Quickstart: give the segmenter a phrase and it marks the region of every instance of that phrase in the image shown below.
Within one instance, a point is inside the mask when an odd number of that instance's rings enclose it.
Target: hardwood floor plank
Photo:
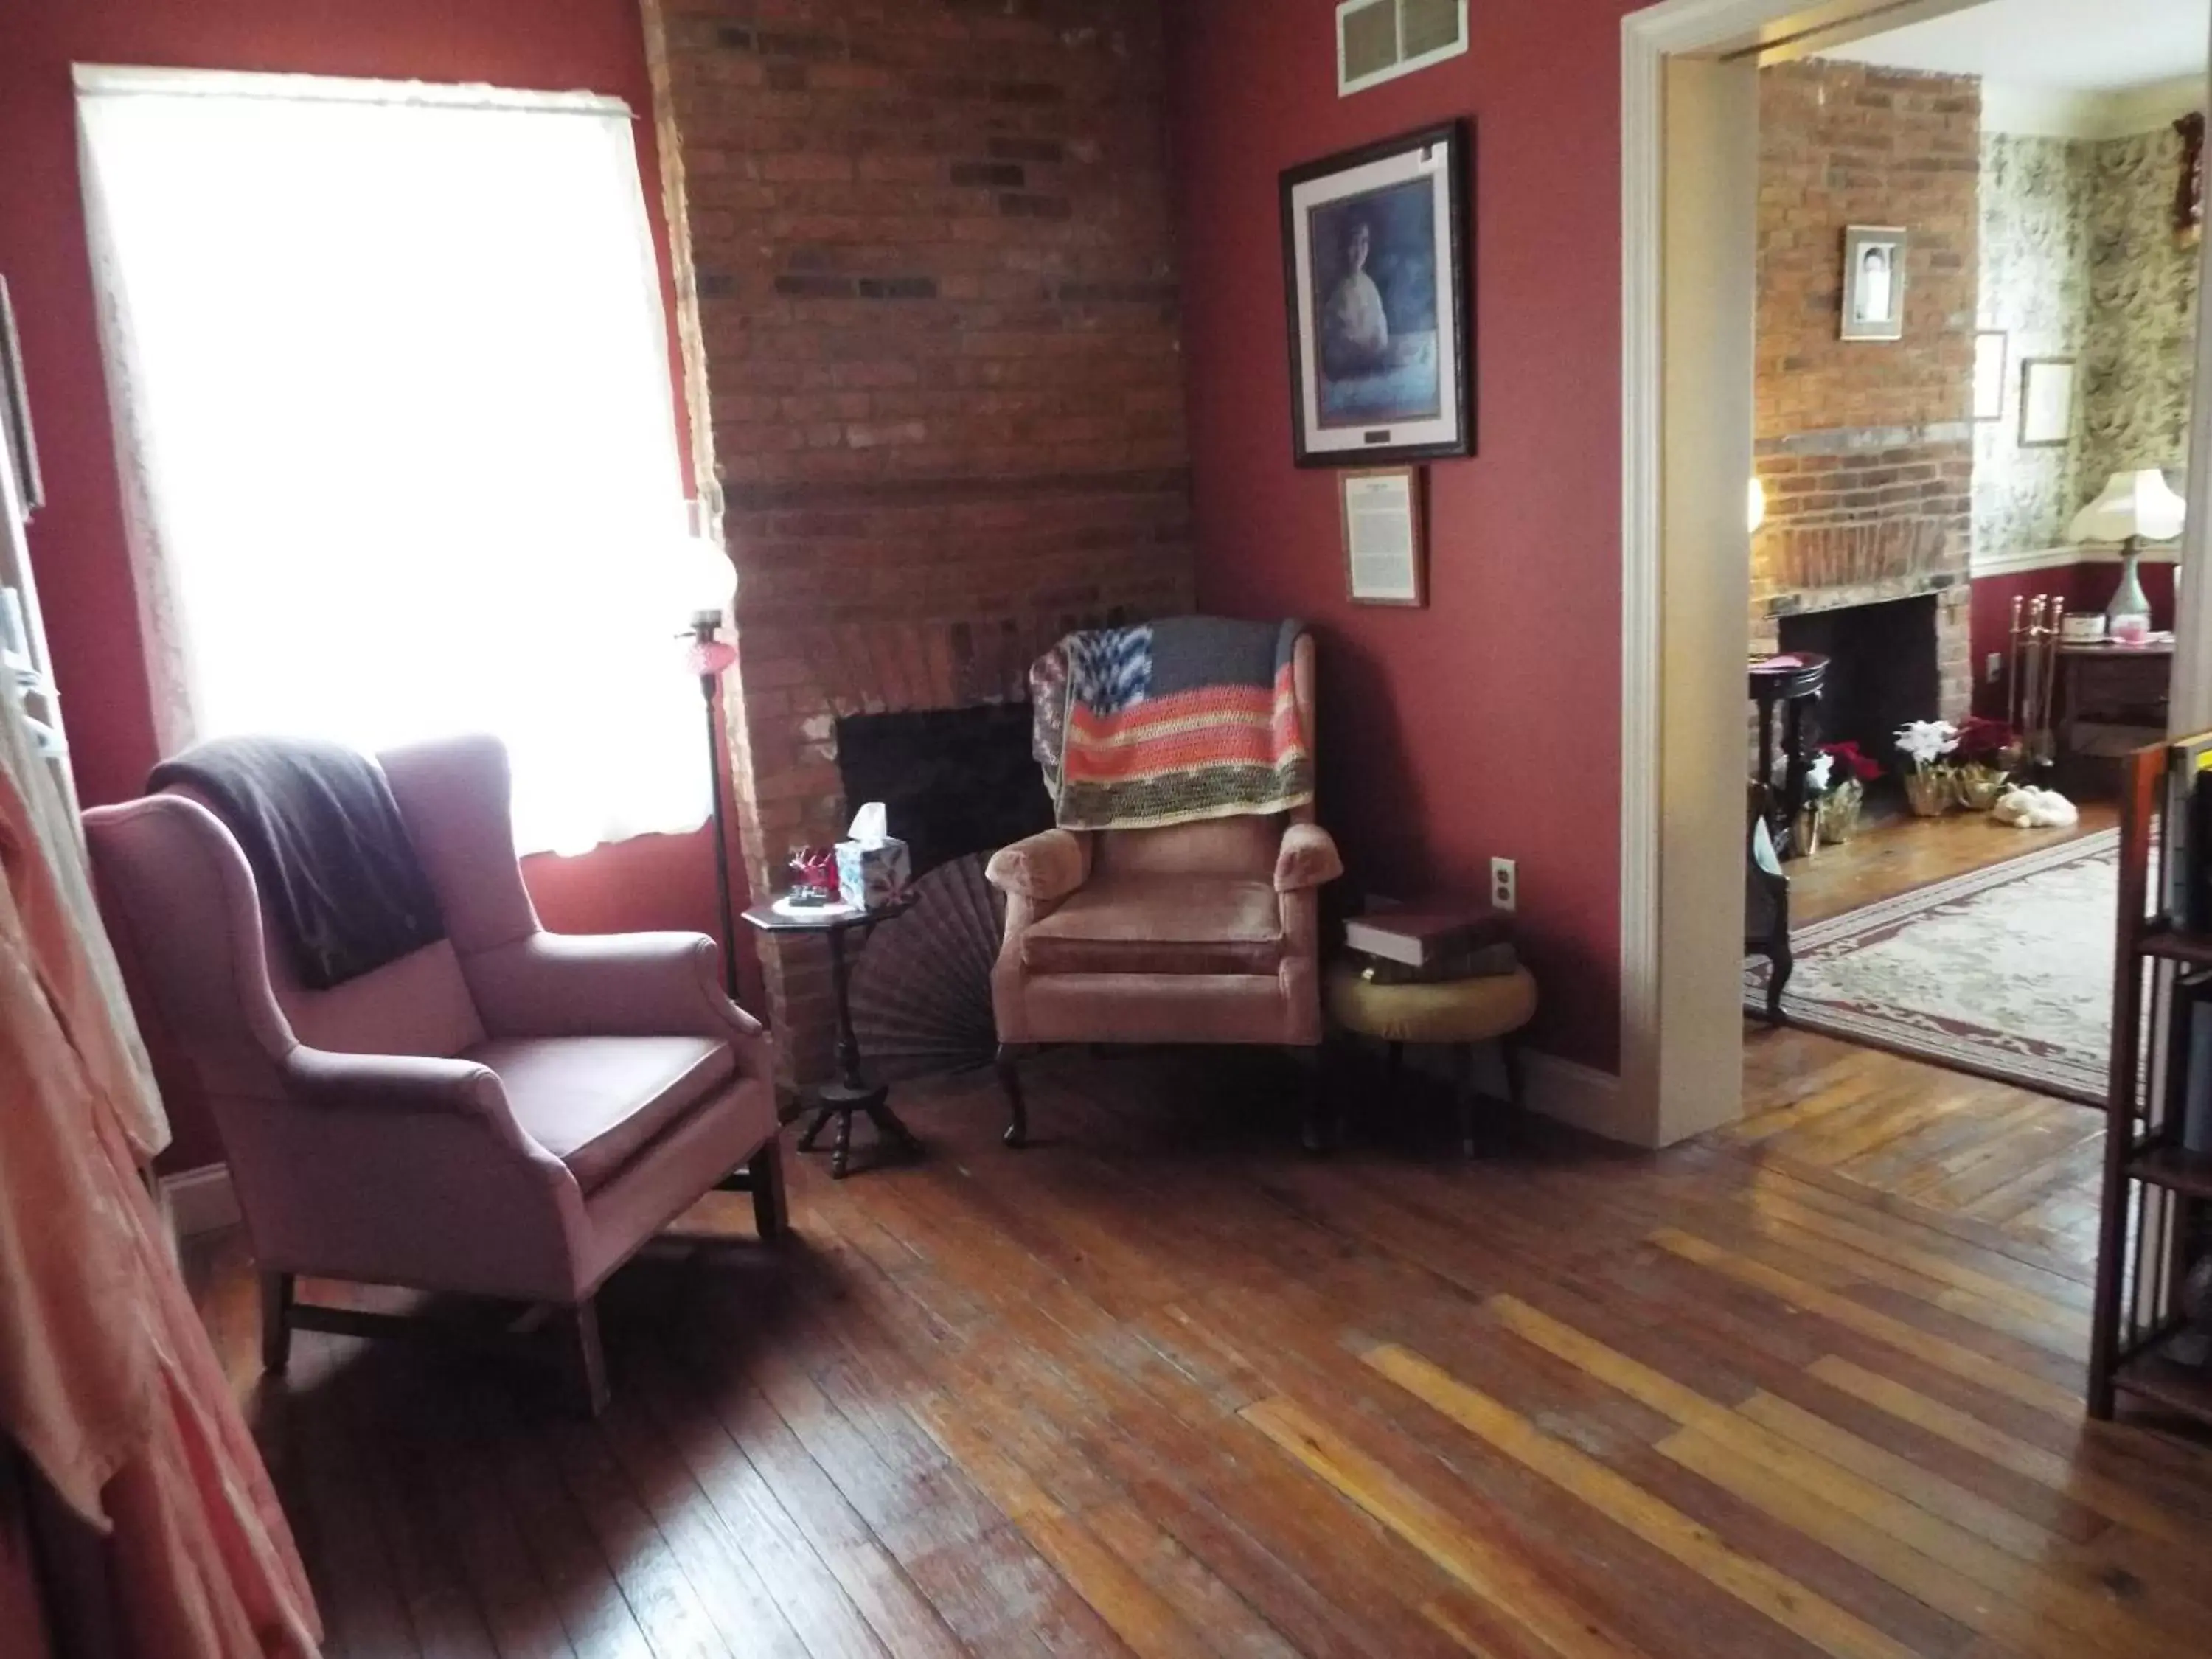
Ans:
[[[2191,1650],[2212,1624],[2212,1451],[2147,1419],[2086,1426],[2076,1395],[2097,1146],[2077,1109],[1788,1028],[1751,1036],[1742,1130],[1649,1155],[1598,1146],[1540,1121],[1505,1124],[1477,1160],[1433,1156],[1422,1094],[1358,1115],[1352,1139],[1325,1161],[1303,1157],[1274,1058],[1177,1051],[1042,1054],[1028,1070],[1038,1143],[1018,1156],[997,1144],[1001,1109],[986,1078],[901,1086],[926,1158],[831,1182],[817,1158],[795,1161],[787,1245],[658,1245],[601,1292],[615,1404],[598,1424],[579,1422],[520,1367],[307,1335],[283,1382],[258,1378],[251,1263],[236,1237],[193,1248],[191,1285],[288,1506],[331,1622],[332,1657],[570,1652],[578,1659],[775,1651],[792,1659],[1227,1652],[1242,1659],[1543,1659],[1634,1651],[1655,1659],[1801,1659],[1815,1651],[1946,1659],[2103,1659]],[[744,1234],[743,1200],[713,1199],[684,1218],[695,1232]],[[387,1292],[315,1286],[361,1305],[392,1305]]]
[[[1763,1562],[1735,1548],[1575,1448],[1546,1435],[1526,1419],[1467,1387],[1407,1349],[1384,1347],[1370,1352],[1368,1363],[1413,1395],[1500,1451],[1536,1470],[1582,1499],[1606,1520],[1624,1527],[1703,1575],[1713,1584],[1836,1659],[1904,1659],[1911,1650],[1842,1608],[1816,1596]]]
[[[1243,1417],[1344,1497],[1423,1552],[1478,1601],[1485,1624],[1502,1626],[1565,1659],[1627,1659],[1639,1651],[1618,1635],[1591,1621],[1575,1605],[1547,1586],[1533,1568],[1464,1528],[1289,1399],[1277,1397],[1246,1407]],[[1458,1620],[1443,1626],[1459,1638]]]
[[[2076,1460],[2014,1437],[1973,1416],[1839,1357],[1827,1356],[1814,1364],[1811,1373],[1824,1382],[1994,1463],[2036,1481],[2119,1523],[2172,1544],[2202,1543],[2212,1520],[2191,1522],[2127,1483],[2081,1467]]]
[[[1821,1316],[1913,1355],[1985,1388],[2059,1417],[2073,1418],[2082,1410],[2080,1395],[2035,1376],[2026,1374],[1981,1352],[1746,1258],[1670,1228],[1654,1234],[1652,1242],[1678,1255],[1771,1294],[1784,1303]]]

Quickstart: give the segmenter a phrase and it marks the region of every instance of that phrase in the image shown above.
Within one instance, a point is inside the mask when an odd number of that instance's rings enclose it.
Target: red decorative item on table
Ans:
[[[787,865],[793,899],[800,903],[828,904],[836,901],[838,890],[838,878],[835,849],[828,847],[811,846],[793,849]]]

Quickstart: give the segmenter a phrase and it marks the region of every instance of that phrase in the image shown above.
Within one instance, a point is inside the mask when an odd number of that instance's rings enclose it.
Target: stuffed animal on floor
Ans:
[[[2021,785],[2005,793],[1996,803],[1990,813],[1996,821],[2016,827],[2030,829],[2070,827],[2079,823],[2079,811],[2074,804],[2056,791]]]

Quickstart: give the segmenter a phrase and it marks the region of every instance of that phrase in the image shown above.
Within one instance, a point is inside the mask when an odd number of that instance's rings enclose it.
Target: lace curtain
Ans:
[[[80,68],[77,90],[86,195],[141,600],[165,744],[246,732],[318,735],[369,749],[469,730],[497,732],[513,754],[517,837],[524,850],[580,851],[602,840],[697,827],[709,807],[696,688],[675,639],[696,606],[697,554],[688,544],[659,286],[628,110],[605,98],[282,76]]]

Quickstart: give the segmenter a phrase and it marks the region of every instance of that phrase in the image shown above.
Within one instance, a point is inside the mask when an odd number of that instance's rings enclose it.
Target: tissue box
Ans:
[[[841,898],[848,903],[872,910],[891,902],[907,887],[911,875],[908,846],[902,841],[888,837],[876,843],[848,840],[838,843],[836,849]]]

